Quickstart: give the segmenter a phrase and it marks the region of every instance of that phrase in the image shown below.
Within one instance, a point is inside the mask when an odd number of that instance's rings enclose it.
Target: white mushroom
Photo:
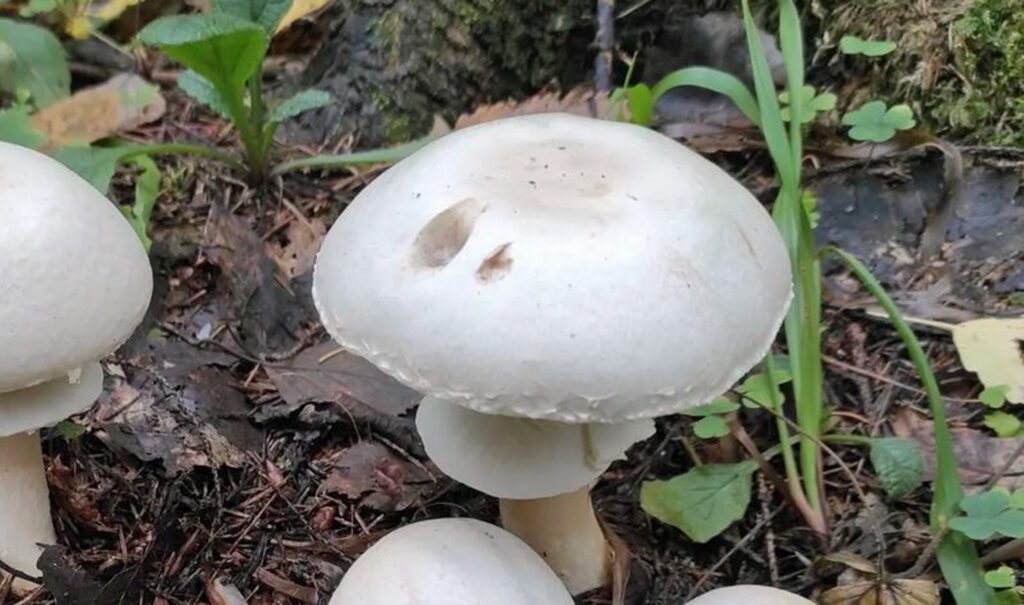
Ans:
[[[587,497],[588,485],[633,442],[654,432],[650,418],[707,402],[727,389],[766,354],[791,299],[790,263],[785,246],[769,215],[746,189],[709,161],[660,134],[636,126],[558,114],[541,114],[501,120],[449,134],[390,169],[361,192],[331,229],[319,255],[314,277],[314,298],[326,329],[340,344],[426,396],[417,420],[428,452],[445,472],[473,487],[502,498],[502,522],[543,554],[575,594],[602,585],[607,579],[608,555],[601,530]],[[580,521],[571,528],[553,522],[566,517]]]
[[[0,143],[0,487],[0,561],[31,576],[37,575],[38,544],[55,543],[38,430],[90,407],[102,390],[103,373],[97,361],[125,341],[143,317],[152,293],[152,274],[141,242],[113,204],[78,176],[48,156],[14,145]]]
[[[741,585],[716,589],[703,594],[692,600],[686,605],[814,605],[811,601],[795,594],[771,587],[754,585]]]
[[[390,533],[365,552],[348,570],[330,601],[330,605],[515,605],[572,605],[573,600],[551,569],[523,542],[503,529],[478,521],[466,519],[438,519],[411,524]]]

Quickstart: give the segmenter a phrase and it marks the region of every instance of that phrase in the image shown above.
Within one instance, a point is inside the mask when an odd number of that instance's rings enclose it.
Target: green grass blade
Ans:
[[[784,188],[796,190],[799,186],[799,167],[793,163],[791,150],[782,118],[781,110],[772,76],[749,5],[749,0],[742,1],[748,50],[751,61],[757,99],[761,119],[759,123],[772,159],[775,164]]]
[[[789,94],[790,124],[790,144],[794,164],[799,168],[802,163],[802,143],[801,131],[804,113],[802,89],[805,81],[803,35],[798,11],[793,0],[780,0],[780,13],[779,42],[787,77],[787,86]]]
[[[371,164],[398,162],[437,138],[436,136],[428,136],[408,143],[391,148],[377,149],[348,153],[349,154],[314,156],[283,163],[274,168],[270,173],[274,176],[301,169],[322,169],[341,168],[349,166]]]
[[[933,489],[934,495],[931,511],[931,531],[936,532],[946,529],[948,520],[957,513],[959,503],[963,496],[963,489],[958,475],[952,435],[949,429],[943,400],[937,382],[926,355],[916,336],[902,316],[899,310],[866,266],[847,252],[836,248],[827,248],[822,252],[832,252],[840,258],[885,310],[906,347],[925,389],[933,418],[936,453],[936,476]],[[988,605],[995,602],[995,593],[984,581],[982,566],[974,544],[956,532],[950,532],[940,545],[936,553],[940,567],[958,605]]]
[[[719,70],[705,67],[689,67],[672,72],[661,79],[652,89],[654,102],[671,89],[687,86],[693,86],[703,88],[723,95],[729,98],[748,119],[755,124],[760,125],[760,114],[757,101],[751,92],[742,81],[730,74]]]

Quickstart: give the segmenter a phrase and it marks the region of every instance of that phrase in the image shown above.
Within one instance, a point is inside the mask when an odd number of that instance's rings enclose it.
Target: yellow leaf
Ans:
[[[84,16],[79,15],[68,19],[64,26],[66,33],[72,38],[76,40],[84,40],[91,34],[94,28],[89,18]]]
[[[1006,400],[1019,404],[1024,402],[1024,317],[1010,319],[981,319],[964,322],[952,327],[952,335],[962,363],[965,368],[978,374],[980,381],[987,387],[1006,386]]]
[[[125,12],[127,9],[140,3],[143,0],[98,0],[91,3],[86,12],[89,16],[96,18],[104,22],[110,21],[115,19]]]
[[[284,30],[296,21],[321,9],[331,2],[331,0],[294,0],[289,10],[284,16],[275,33],[278,33]]]

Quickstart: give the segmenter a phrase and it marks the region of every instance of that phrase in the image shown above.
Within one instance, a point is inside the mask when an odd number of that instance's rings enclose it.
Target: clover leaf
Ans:
[[[908,130],[916,125],[911,108],[905,104],[895,105],[889,109],[883,101],[872,101],[845,115],[842,120],[843,124],[852,127],[848,134],[854,140],[880,143],[891,139],[897,131]]]
[[[949,527],[974,540],[985,540],[995,537],[1024,538],[1024,511],[1019,507],[1024,497],[1016,493],[1011,495],[1007,490],[997,488],[991,491],[965,496],[959,505],[966,515],[955,517],[949,521]]]
[[[884,56],[892,52],[897,48],[897,43],[890,41],[875,41],[865,40],[857,36],[851,35],[844,35],[840,41],[840,49],[844,54],[855,55],[862,55],[872,57]]]
[[[828,92],[817,94],[813,86],[806,85],[801,88],[800,96],[803,112],[801,116],[801,123],[808,123],[812,121],[818,113],[835,109],[837,98],[835,94]],[[790,97],[788,91],[780,93],[779,98],[781,103],[788,106],[781,108],[783,121],[791,121],[791,115],[789,107]]]

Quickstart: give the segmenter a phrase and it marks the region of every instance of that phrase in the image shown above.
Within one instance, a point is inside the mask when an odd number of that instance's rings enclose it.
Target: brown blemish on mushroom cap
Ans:
[[[486,204],[473,198],[466,198],[443,211],[430,220],[418,233],[413,243],[413,260],[418,266],[428,268],[442,268],[451,262],[463,248],[471,235],[477,219],[486,209]]]
[[[477,269],[476,274],[478,280],[484,283],[495,281],[504,277],[510,270],[514,261],[509,254],[509,249],[513,242],[507,242],[499,246],[486,257]]]

